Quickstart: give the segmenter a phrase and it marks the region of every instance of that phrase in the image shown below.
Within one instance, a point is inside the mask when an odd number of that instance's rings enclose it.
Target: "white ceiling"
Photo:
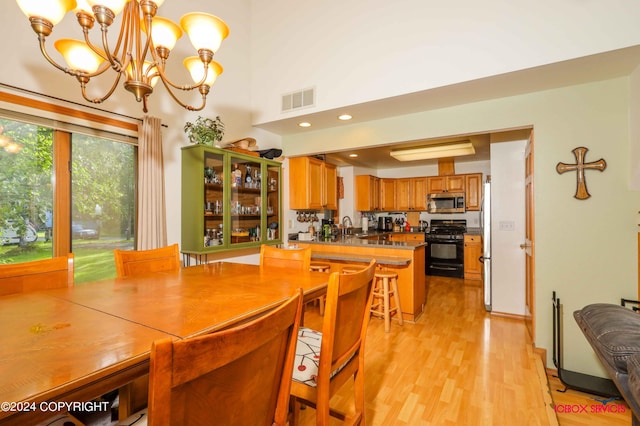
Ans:
[[[345,124],[336,119],[339,114],[346,113],[352,115],[353,119],[347,122],[351,126],[360,123],[484,100],[493,99],[626,76],[640,65],[640,45],[510,73],[380,100],[328,110],[314,112],[267,123],[255,124],[258,127],[283,136],[331,128]],[[420,162],[400,162],[389,156],[390,146],[371,149],[347,150],[337,153],[327,153],[328,161],[341,165],[351,165],[376,169],[430,164],[435,164],[438,160],[427,160]],[[523,129],[509,129],[490,134],[466,135],[452,135],[448,139],[434,140],[406,141],[393,145],[394,148],[405,148],[465,139],[471,140],[476,150],[476,156],[457,157],[455,162],[489,160],[489,143],[508,140],[511,136],[522,139]],[[297,125],[302,121],[312,122],[312,127],[303,130]],[[352,153],[359,154],[356,159],[348,157]]]

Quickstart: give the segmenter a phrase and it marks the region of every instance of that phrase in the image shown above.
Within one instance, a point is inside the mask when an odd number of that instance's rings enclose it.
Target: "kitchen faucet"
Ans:
[[[344,216],[342,220],[343,229],[344,229],[346,233],[349,233],[349,231],[353,226],[351,218],[348,216]]]

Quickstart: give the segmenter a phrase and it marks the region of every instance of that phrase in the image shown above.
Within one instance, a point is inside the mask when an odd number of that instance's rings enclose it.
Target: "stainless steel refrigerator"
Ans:
[[[491,257],[492,253],[491,246],[491,184],[489,180],[483,184],[483,195],[481,207],[480,219],[483,237],[483,252],[482,259],[484,270],[484,301],[486,311],[491,311],[492,307],[492,278]]]

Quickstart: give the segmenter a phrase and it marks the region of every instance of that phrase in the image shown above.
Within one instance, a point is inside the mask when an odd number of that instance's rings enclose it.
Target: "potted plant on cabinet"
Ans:
[[[187,122],[184,127],[184,131],[187,135],[190,142],[196,144],[201,144],[209,146],[216,146],[221,141],[224,134],[224,124],[219,116],[214,119],[206,118],[199,116],[194,123],[191,122]]]

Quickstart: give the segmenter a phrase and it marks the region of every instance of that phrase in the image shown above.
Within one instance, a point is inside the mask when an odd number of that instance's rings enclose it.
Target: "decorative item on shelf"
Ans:
[[[194,122],[187,122],[184,127],[184,131],[187,135],[190,142],[196,144],[200,144],[208,146],[217,146],[223,137],[225,128],[223,123],[219,116],[214,119],[210,119],[199,116]]]
[[[250,188],[254,187],[253,186],[253,179],[252,174],[251,165],[247,164],[245,167],[246,170],[245,175],[245,187]]]
[[[271,178],[269,181],[269,191],[275,191],[277,188],[277,181],[275,178]]]
[[[282,150],[280,149],[267,149],[265,150],[258,150],[257,153],[263,158],[271,159],[279,161],[283,161],[280,157],[282,156]]]
[[[214,173],[215,173],[213,168],[211,167],[205,167],[204,169],[204,173],[205,183],[211,183]]]
[[[18,5],[30,21],[33,31],[37,34],[41,53],[52,66],[78,79],[82,95],[86,101],[98,104],[110,97],[122,77],[124,77],[124,87],[133,94],[136,100],[143,103],[143,112],[147,112],[147,98],[153,91],[155,85],[160,79],[175,102],[188,110],[202,110],[206,103],[206,97],[217,76],[222,73],[222,67],[212,59],[229,32],[227,25],[219,18],[213,15],[195,12],[185,14],[180,21],[181,28],[169,19],[156,16],[157,9],[165,0],[98,0],[86,1],[60,0],[37,1],[29,0],[17,0]],[[186,57],[183,62],[191,74],[194,85],[180,85],[171,81],[165,73],[167,60],[178,39],[182,36],[182,29],[187,33],[198,56]],[[84,35],[84,40],[59,39],[54,42],[54,46],[62,55],[68,67],[58,64],[46,50],[46,40],[54,28],[72,8]],[[114,82],[103,97],[91,97],[86,92],[86,87],[92,78],[102,75],[109,69],[114,71]],[[171,88],[186,91],[198,90],[202,98],[201,105],[196,107],[181,102],[173,92]],[[108,43],[107,32],[115,21],[120,23],[115,50]],[[90,42],[90,33],[95,23],[99,24],[99,33],[102,40],[100,46]]]
[[[232,186],[235,187],[240,187],[242,184],[242,173],[239,168],[239,167],[238,163],[234,164],[234,169],[232,173],[232,178],[233,178],[232,182]]]
[[[255,139],[250,137],[247,137],[229,142],[227,142],[222,148],[236,152],[257,157],[260,155],[256,150],[257,148]]]
[[[604,159],[588,163],[584,163],[584,159],[588,150],[586,147],[577,147],[572,151],[576,159],[576,164],[568,164],[560,162],[556,165],[556,171],[560,174],[570,171],[577,171],[577,177],[576,175],[577,182],[576,191],[574,197],[580,200],[588,199],[591,196],[588,191],[584,172],[588,169],[592,169],[600,171],[604,171],[606,167],[606,163]]]

